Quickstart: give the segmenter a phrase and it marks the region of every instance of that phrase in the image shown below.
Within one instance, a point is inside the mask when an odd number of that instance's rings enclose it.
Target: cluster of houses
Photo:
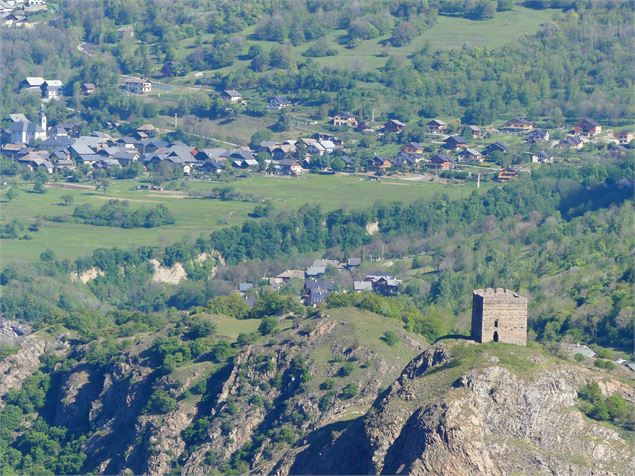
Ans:
[[[0,153],[33,169],[42,168],[51,173],[86,165],[96,168],[124,167],[138,161],[151,170],[165,163],[182,170],[185,175],[198,174],[217,174],[225,170],[259,170],[271,174],[298,176],[317,166],[327,170],[330,162],[325,157],[335,157],[342,161],[344,169],[354,170],[357,162],[345,153],[343,141],[333,134],[315,133],[310,137],[282,140],[265,140],[251,148],[247,146],[239,146],[233,149],[217,148],[196,148],[179,141],[170,142],[155,137],[156,130],[150,123],[139,127],[129,136],[115,137],[103,131],[81,136],[79,125],[61,123],[49,128],[43,109],[35,122],[20,114],[11,114],[5,119],[6,125],[0,138]],[[498,140],[478,150],[469,144],[494,132],[491,128],[483,131],[477,126],[469,125],[462,128],[460,134],[447,134],[449,127],[443,120],[435,119],[427,123],[428,130],[436,139],[426,146],[417,142],[406,142],[393,157],[375,156],[364,164],[367,171],[384,172],[390,169],[410,170],[424,165],[431,170],[448,171],[462,163],[480,164],[487,159],[494,161],[500,155],[508,153],[508,146]],[[533,123],[523,119],[512,119],[502,128],[509,133],[522,134],[525,143],[545,145],[540,151],[528,153],[532,163],[550,163],[555,160],[551,149],[563,148],[578,149],[602,132],[602,126],[589,119],[580,120],[570,134],[558,141],[550,141],[549,130],[534,127]],[[62,85],[61,81],[28,76],[24,87],[40,90],[44,98],[53,99],[61,95]],[[627,151],[626,147],[635,137],[635,133],[622,131],[615,135],[611,145],[611,151]],[[518,176],[518,169],[506,167],[498,170],[497,179],[503,183]],[[144,81],[129,80],[131,90],[140,94],[152,84]],[[406,125],[392,118],[382,128],[402,133]],[[354,124],[357,119],[349,113],[334,116],[341,123]],[[94,84],[82,84],[82,92],[87,95],[95,91]],[[429,154],[430,146],[437,145],[437,151]],[[227,94],[233,98],[237,92],[228,89]]]
[[[47,10],[47,5],[46,0],[0,0],[0,25],[9,28],[30,28],[34,26],[34,23],[29,20],[28,15]]]
[[[51,173],[74,169],[79,165],[87,165],[96,169],[117,166],[127,166],[139,160],[143,165],[152,168],[164,163],[180,168],[186,176],[198,171],[205,173],[217,173],[230,168],[241,170],[261,168],[261,163],[256,158],[256,152],[245,146],[234,149],[212,148],[197,149],[180,141],[169,142],[155,137],[155,128],[149,124],[140,126],[131,136],[115,137],[105,132],[96,132],[89,135],[80,135],[78,124],[59,124],[48,128],[45,111],[41,111],[35,123],[22,114],[11,114],[6,118],[7,126],[2,132],[0,153],[34,170],[41,168]],[[298,149],[304,149],[306,157],[332,152],[342,144],[338,141],[329,140],[319,137],[277,143],[264,141],[257,149],[271,153],[271,157],[265,164],[271,173],[290,175],[300,175],[304,170],[302,162],[291,158]]]
[[[336,290],[335,282],[324,278],[329,267],[338,271],[352,271],[358,268],[362,262],[361,258],[355,257],[343,261],[328,259],[317,259],[305,269],[288,269],[273,277],[264,278],[273,289],[278,289],[293,279],[304,281],[302,296],[303,303],[311,308],[324,303],[329,295]],[[354,281],[352,291],[357,292],[373,292],[387,296],[398,295],[402,288],[402,281],[390,275],[380,274],[371,274],[359,281]],[[249,291],[255,287],[253,283],[245,282],[239,284],[238,290],[249,303],[254,300]]]
[[[55,100],[61,98],[63,95],[63,82],[57,79],[45,79],[42,77],[26,77],[21,84],[21,89],[40,92],[42,100]]]

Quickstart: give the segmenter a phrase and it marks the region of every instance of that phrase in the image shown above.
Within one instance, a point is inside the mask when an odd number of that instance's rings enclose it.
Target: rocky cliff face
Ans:
[[[451,350],[440,347],[428,350],[408,365],[400,377],[380,396],[366,415],[342,427],[325,426],[305,438],[304,444],[288,453],[275,468],[274,474],[409,474],[430,475],[445,474],[462,475],[485,474],[497,475],[512,474],[633,474],[635,470],[634,450],[618,431],[587,419],[576,407],[578,388],[599,375],[567,364],[554,365],[546,358],[535,355],[535,369],[510,369],[499,363],[497,357],[486,352],[479,354],[484,361],[472,367],[453,359]],[[632,402],[635,398],[633,387],[603,378],[602,387],[621,393]]]
[[[0,327],[0,342],[19,346],[17,352],[0,361],[0,409],[4,404],[2,397],[10,390],[18,388],[38,369],[41,364],[40,358],[47,353],[62,355],[69,349],[66,335],[51,336],[41,333],[29,334],[30,330],[27,326],[11,321],[3,321]]]

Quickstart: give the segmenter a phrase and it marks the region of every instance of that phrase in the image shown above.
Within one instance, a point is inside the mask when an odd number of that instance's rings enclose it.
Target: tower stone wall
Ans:
[[[475,290],[473,294],[472,321],[472,337],[478,342],[489,342],[494,341],[522,345],[526,345],[527,339],[527,299],[515,292],[507,289],[499,288],[493,288]]]

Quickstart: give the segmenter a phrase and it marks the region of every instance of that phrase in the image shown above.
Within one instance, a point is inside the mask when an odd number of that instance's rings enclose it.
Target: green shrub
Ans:
[[[355,397],[359,392],[359,388],[357,384],[353,383],[348,383],[342,390],[341,397],[344,399],[349,399]]]
[[[279,323],[277,318],[270,316],[268,316],[263,318],[258,328],[258,330],[262,336],[271,335],[277,333],[279,328]]]
[[[397,334],[393,331],[387,331],[379,338],[382,340],[388,345],[392,347],[396,346],[399,342],[399,338]]]
[[[348,376],[352,374],[356,367],[354,363],[352,362],[347,362],[339,369],[338,373],[338,376],[343,377],[344,377]]]
[[[147,404],[144,410],[145,413],[154,414],[163,414],[168,413],[173,411],[177,409],[177,404],[176,400],[172,397],[164,390],[159,389],[154,391],[149,399]]]

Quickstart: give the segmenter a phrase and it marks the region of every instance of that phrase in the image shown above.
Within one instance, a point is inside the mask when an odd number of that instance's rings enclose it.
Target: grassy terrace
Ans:
[[[132,180],[112,181],[105,196],[89,187],[70,189],[63,188],[64,184],[49,186],[46,194],[31,193],[32,184],[19,184],[20,194],[11,202],[0,202],[0,223],[5,224],[14,219],[20,220],[27,226],[39,220],[42,225],[38,232],[23,231],[31,236],[32,240],[0,240],[0,262],[5,263],[25,260],[36,261],[44,250],[53,249],[59,258],[73,258],[89,254],[98,247],[114,247],[127,248],[145,245],[165,245],[189,236],[195,238],[221,227],[243,223],[256,204],[233,201],[206,200],[189,198],[182,192],[134,191],[139,182]],[[277,211],[297,209],[305,203],[318,204],[328,210],[341,207],[354,208],[365,208],[377,200],[397,200],[407,202],[431,197],[436,193],[446,193],[455,199],[468,195],[473,189],[473,185],[451,185],[392,179],[386,179],[381,182],[373,182],[361,177],[341,175],[331,176],[308,175],[297,179],[278,177],[255,176],[230,183],[237,190],[272,200]],[[176,224],[152,229],[141,228],[127,229],[68,223],[55,223],[38,218],[72,214],[75,205],[87,203],[99,205],[109,199],[129,200],[131,207],[147,207],[164,204],[172,211],[176,219]],[[209,190],[222,184],[215,182],[191,181],[190,190]],[[74,205],[67,207],[60,205],[64,194],[74,195]]]

